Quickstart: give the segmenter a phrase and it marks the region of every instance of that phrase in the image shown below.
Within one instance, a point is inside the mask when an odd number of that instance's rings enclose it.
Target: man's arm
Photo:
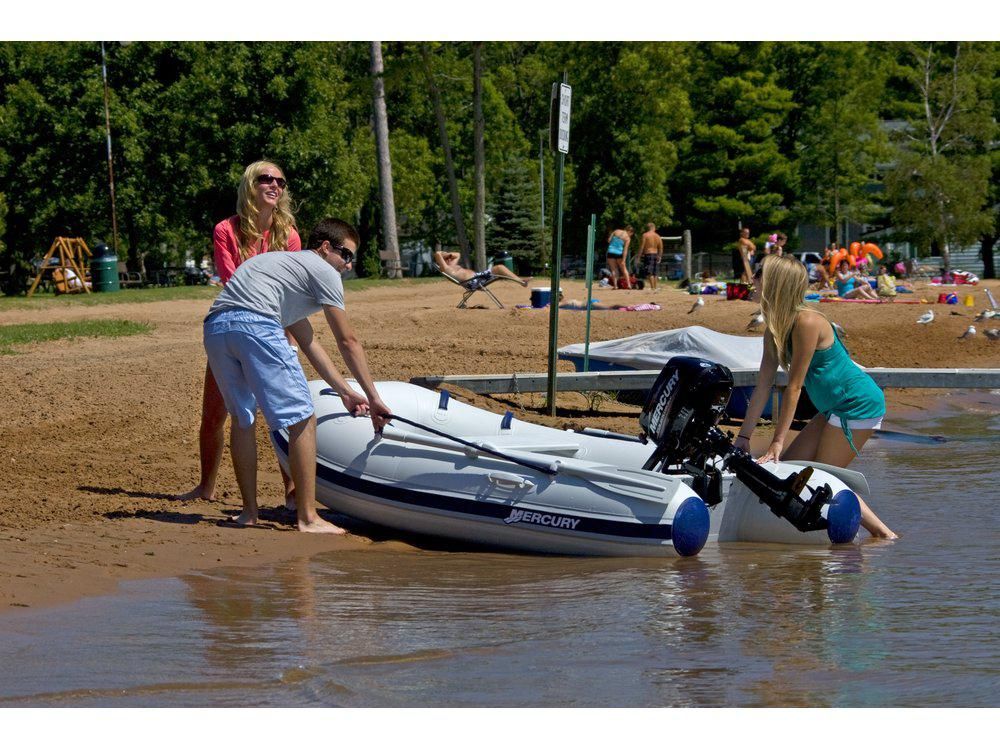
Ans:
[[[343,397],[355,393],[322,347],[315,339],[313,329],[308,319],[305,318],[286,328],[286,332],[292,334],[298,342],[301,350],[323,380],[336,390]]]
[[[339,350],[348,368],[369,399],[372,420],[377,432],[389,421],[390,412],[381,399],[372,380],[364,351],[350,324],[345,311],[340,308],[324,304],[324,314],[328,324],[336,339]]]

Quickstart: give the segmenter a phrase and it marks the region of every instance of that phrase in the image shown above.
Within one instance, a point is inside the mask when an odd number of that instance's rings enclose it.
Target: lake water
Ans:
[[[934,412],[887,420],[886,429],[950,438],[944,442],[883,438],[871,441],[853,467],[868,475],[874,508],[903,539],[827,550],[755,545],[708,546],[696,559],[680,560],[554,558],[490,553],[381,549],[320,555],[266,568],[213,571],[177,579],[125,583],[117,594],[45,610],[0,617],[0,706],[321,706],[376,707],[553,706],[581,707],[702,706],[931,707],[997,706],[1000,689],[998,506],[1000,479],[1000,396],[980,392],[957,405],[937,404]]]

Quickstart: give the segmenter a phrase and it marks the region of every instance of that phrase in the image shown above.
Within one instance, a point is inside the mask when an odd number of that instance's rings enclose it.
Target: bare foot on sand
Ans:
[[[297,506],[295,498],[295,494],[294,489],[287,493],[285,497],[284,506],[286,510],[294,512],[297,510]]]
[[[203,493],[201,485],[198,485],[188,492],[186,493],[174,496],[174,499],[180,501],[191,501],[196,500],[215,501],[216,499],[213,492],[211,495]]]
[[[257,524],[259,520],[257,514],[249,514],[244,512],[237,516],[229,517],[229,521],[240,526],[253,526]]]
[[[347,533],[346,530],[326,521],[317,515],[313,520],[307,522],[301,520],[297,523],[299,531],[309,533],[322,533],[342,535]]]

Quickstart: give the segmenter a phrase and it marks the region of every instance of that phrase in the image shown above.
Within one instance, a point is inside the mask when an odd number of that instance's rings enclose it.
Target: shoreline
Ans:
[[[287,562],[327,552],[391,549],[419,553],[421,548],[392,538],[385,542],[350,529],[354,525],[320,505],[321,514],[349,527],[350,534],[335,537],[298,533],[292,515],[279,504],[261,507],[262,525],[258,528],[235,529],[224,520],[240,511],[240,499],[228,496],[219,501],[169,501],[166,509],[113,514],[108,518],[54,524],[31,530],[0,529],[0,540],[7,569],[16,571],[0,588],[0,618],[6,613],[65,605],[84,598],[114,593],[123,581],[179,577],[216,568],[249,567]],[[886,392],[890,412],[910,418],[922,412],[938,412],[946,400],[978,401],[976,392],[936,391],[932,403],[915,404],[912,389]],[[772,430],[764,424],[755,431],[751,447],[755,453],[766,449]],[[281,482],[276,472],[266,478],[273,483]],[[726,426],[726,430],[739,431],[740,425]]]
[[[181,301],[50,307],[5,311],[3,323],[119,318],[151,322],[153,333],[122,339],[81,339],[33,345],[3,359],[0,386],[10,399],[0,418],[0,462],[8,479],[0,489],[0,565],[11,573],[0,584],[0,615],[114,592],[120,581],[172,577],[219,567],[254,566],[342,550],[420,550],[406,542],[377,540],[356,532],[342,537],[298,533],[282,507],[281,482],[264,427],[258,429],[259,486],[265,529],[238,529],[217,524],[240,506],[229,458],[222,463],[217,502],[172,500],[198,481],[197,435],[204,361],[199,327],[209,301]],[[348,294],[347,311],[364,345],[375,380],[406,380],[417,375],[545,371],[547,360],[547,310],[517,309],[531,290],[503,288],[497,293],[506,308],[454,309],[459,297],[447,281],[370,288]],[[981,336],[970,342],[955,340],[970,321],[945,315],[930,328],[913,323],[922,310],[911,305],[843,305],[826,305],[822,311],[849,330],[848,346],[857,362],[884,367],[996,366],[1000,345]],[[690,295],[665,286],[656,293],[600,289],[602,303],[633,304],[651,299],[663,307],[655,312],[595,311],[592,317],[592,342],[694,324],[742,336],[754,303],[707,298],[704,308],[692,316]],[[560,393],[557,418],[542,413],[543,394],[476,396],[451,388],[456,396],[494,412],[514,411],[517,418],[562,428],[597,427],[636,434],[638,408],[574,393]],[[911,420],[946,400],[958,409],[983,391],[887,390],[888,413]],[[560,315],[560,343],[583,341],[585,316],[566,311]],[[584,297],[582,281],[563,281],[567,296]],[[762,451],[770,433],[763,427],[755,433],[752,450]],[[331,335],[316,324],[317,338],[336,356]],[[1000,282],[990,280],[976,289],[990,288],[1000,297]],[[317,377],[306,364],[307,378]]]

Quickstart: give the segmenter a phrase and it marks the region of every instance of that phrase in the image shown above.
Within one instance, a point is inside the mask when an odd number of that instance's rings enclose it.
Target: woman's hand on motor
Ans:
[[[750,438],[742,436],[737,436],[733,442],[733,446],[735,447],[749,452],[750,442]]]
[[[765,453],[761,457],[757,459],[757,464],[762,464],[770,462],[779,462],[781,453],[782,453],[783,443],[780,441],[774,440],[770,445]]]

